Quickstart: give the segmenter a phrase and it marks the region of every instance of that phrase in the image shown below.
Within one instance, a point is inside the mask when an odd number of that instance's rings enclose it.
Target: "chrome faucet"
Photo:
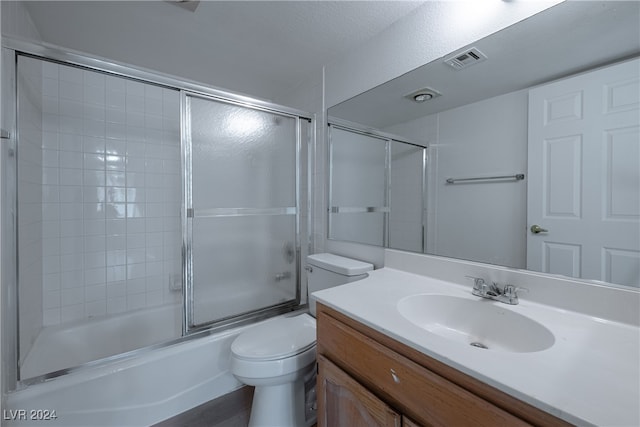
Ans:
[[[519,303],[518,296],[518,291],[529,291],[525,288],[519,288],[509,284],[505,285],[501,288],[497,283],[493,282],[489,284],[483,278],[468,276],[465,277],[473,279],[474,283],[472,294],[484,298],[494,300],[511,305],[515,305]]]

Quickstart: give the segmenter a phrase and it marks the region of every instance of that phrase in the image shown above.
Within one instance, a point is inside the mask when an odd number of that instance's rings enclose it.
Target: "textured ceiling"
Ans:
[[[298,87],[308,76],[344,53],[369,39],[425,2],[385,1],[201,1],[194,13],[166,2],[152,1],[130,2],[73,1],[69,2],[47,1],[26,3],[32,18],[43,39],[47,42],[111,59],[147,68],[267,99],[277,99]]]

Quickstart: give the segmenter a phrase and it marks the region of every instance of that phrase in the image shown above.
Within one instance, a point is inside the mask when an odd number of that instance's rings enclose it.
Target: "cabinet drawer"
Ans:
[[[360,333],[321,311],[318,318],[318,342],[322,344],[319,351],[354,378],[391,405],[421,424],[433,426],[483,426],[492,427],[497,425],[506,426],[528,426],[529,424],[482,399]]]

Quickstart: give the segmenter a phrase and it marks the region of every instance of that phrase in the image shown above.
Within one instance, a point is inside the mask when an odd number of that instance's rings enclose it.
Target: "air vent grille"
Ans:
[[[448,65],[457,70],[460,70],[484,61],[487,59],[486,55],[474,47],[465,51],[456,54],[448,58],[446,58],[444,62]]]

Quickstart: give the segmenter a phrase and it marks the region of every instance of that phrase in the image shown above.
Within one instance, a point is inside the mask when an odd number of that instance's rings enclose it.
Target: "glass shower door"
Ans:
[[[329,238],[385,247],[387,240],[386,218],[389,212],[388,199],[388,157],[389,144],[388,140],[349,129],[330,126],[330,199]]]
[[[188,328],[197,328],[214,323],[251,315],[274,307],[295,305],[298,301],[298,205],[297,190],[299,139],[299,118],[234,104],[230,102],[187,94],[185,100],[187,118],[185,132],[185,151],[190,177],[187,181],[187,232]]]
[[[31,379],[106,358],[176,339],[182,333],[181,222],[180,94],[178,90],[89,69],[19,54],[12,62],[16,68],[17,131],[16,148],[13,159],[15,169],[17,245],[10,249],[17,252],[17,283],[19,380]]]
[[[395,139],[392,135],[366,129],[349,128],[332,122],[329,127],[330,185],[329,238],[416,252],[423,252],[424,241],[426,150],[423,146]]]
[[[389,186],[389,199],[390,211],[388,217],[389,239],[388,244],[389,248],[415,252],[424,252],[424,227],[426,155],[426,148],[398,141],[391,140],[391,152]]]

